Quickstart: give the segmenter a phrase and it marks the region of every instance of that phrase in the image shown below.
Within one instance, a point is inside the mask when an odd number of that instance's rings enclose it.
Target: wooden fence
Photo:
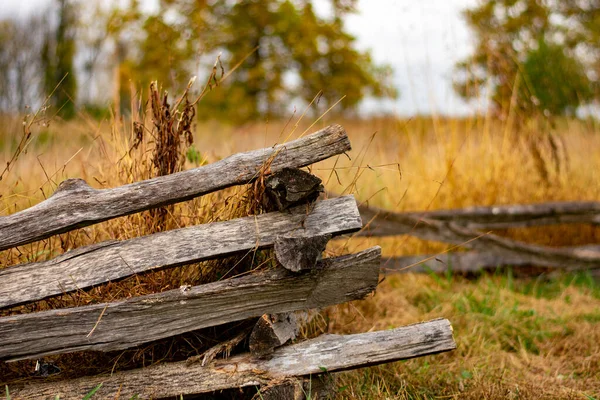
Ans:
[[[275,384],[297,377],[315,375],[448,351],[456,348],[449,321],[441,319],[390,330],[351,335],[327,335],[286,345],[297,333],[295,311],[319,308],[363,298],[374,290],[378,284],[381,255],[378,246],[356,254],[320,260],[324,247],[331,237],[361,230],[362,222],[355,199],[351,195],[318,202],[307,208],[305,197],[292,195],[300,203],[283,211],[173,230],[128,240],[104,242],[73,250],[48,261],[14,265],[0,270],[0,309],[6,309],[147,272],[272,247],[279,264],[277,268],[198,286],[183,286],[178,289],[99,304],[0,317],[0,360],[8,362],[78,351],[110,351],[130,348],[168,337],[236,321],[259,318],[251,332],[242,332],[229,343],[239,343],[249,335],[249,352],[214,361],[214,351],[198,355],[202,362],[185,361],[73,380],[11,384],[12,399],[81,398],[101,384],[94,398],[131,398],[157,398],[254,385],[264,385],[264,399]],[[248,184],[261,175],[276,176],[350,150],[348,138],[341,126],[331,126],[311,135],[276,147],[236,155],[204,167],[106,190],[91,189],[83,180],[68,180],[62,183],[54,195],[34,207],[0,218],[0,250],[33,242],[53,235],[121,216],[183,201],[234,185]]]
[[[600,269],[600,245],[590,245],[560,248],[536,245],[501,237],[490,232],[495,229],[516,228],[560,224],[581,224],[600,225],[600,202],[555,202],[550,203],[485,207],[476,207],[454,210],[445,210],[414,213],[397,213],[363,205],[359,206],[365,228],[359,234],[377,237],[395,235],[411,235],[422,239],[459,245],[472,251],[431,255],[396,257],[383,260],[384,270],[389,272],[404,271],[420,272],[427,271],[441,272],[450,269],[458,272],[471,273],[483,269],[504,266],[530,266],[548,268],[559,270],[588,270],[597,275]]]

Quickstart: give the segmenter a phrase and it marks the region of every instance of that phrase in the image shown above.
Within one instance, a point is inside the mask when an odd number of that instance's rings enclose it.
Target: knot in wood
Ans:
[[[89,186],[85,180],[77,178],[70,178],[72,179],[67,179],[60,183],[54,194],[55,195],[59,193],[67,192],[86,191],[93,191],[94,189]]]
[[[323,190],[323,187],[321,179],[305,171],[295,168],[285,168],[266,178],[265,183],[265,192],[269,200],[275,204],[280,212],[291,207],[302,203],[315,201]]]
[[[280,236],[276,237],[274,244],[275,255],[278,262],[285,268],[291,271],[296,272],[313,269],[316,265],[326,247],[327,244],[331,238],[330,234],[307,237],[284,237]]]

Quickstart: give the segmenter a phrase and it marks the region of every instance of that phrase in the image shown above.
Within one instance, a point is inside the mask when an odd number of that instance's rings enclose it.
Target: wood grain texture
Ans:
[[[142,296],[122,301],[19,315],[0,318],[0,359],[14,359],[39,358],[44,355],[86,350],[97,350],[106,351],[124,349],[155,340],[203,328],[263,315],[324,307],[362,298],[374,290],[378,282],[380,259],[380,247],[375,247],[357,254],[322,260],[316,269],[300,274],[294,274],[282,268],[276,270],[184,289],[177,289],[157,294]]]
[[[548,267],[547,262],[540,264],[536,264],[526,257],[522,257],[518,254],[512,253],[504,254],[500,252],[469,251],[465,252],[456,252],[440,254],[394,257],[386,258],[382,259],[382,272],[386,274],[391,274],[399,272],[406,273],[427,273],[425,272],[443,273],[450,270],[454,272],[467,274],[476,273],[487,270],[505,267]],[[600,252],[600,246],[596,245],[591,245],[587,246],[567,247],[562,249],[569,250],[574,252],[583,251],[591,251]]]
[[[348,196],[314,203],[307,215],[307,206],[302,206],[283,212],[277,212],[173,230],[123,241],[109,241],[71,251],[49,261],[12,266],[0,270],[0,308],[29,302],[118,279],[157,268],[170,267],[251,250],[272,246],[277,236],[315,236],[356,231],[361,228],[361,220],[353,196]]]
[[[263,357],[273,352],[275,348],[279,347],[296,338],[300,328],[295,313],[282,313],[284,314],[263,315],[256,323],[249,337],[249,350],[252,355],[259,357]]]
[[[84,180],[76,179],[65,180],[50,198],[30,208],[11,215],[0,217],[0,251],[46,238],[50,236],[118,217],[169,204],[185,201],[199,196],[235,185],[246,184],[254,179],[265,164],[271,160],[269,172],[275,172],[287,167],[303,167],[350,150],[351,146],[344,129],[338,125],[332,125],[313,134],[281,145],[234,155],[209,165],[110,189],[93,189]]]
[[[255,358],[248,354],[238,355],[225,360],[218,360],[204,367],[195,364],[188,367],[184,362],[159,365],[142,369],[116,373],[111,376],[97,376],[62,382],[32,385],[22,388],[11,388],[11,393],[15,399],[53,399],[57,394],[62,399],[80,399],[93,388],[102,383],[96,398],[114,398],[117,393],[125,400],[137,394],[140,399],[159,398],[207,392],[229,388],[267,384],[290,377],[321,374],[325,371],[333,372],[445,352],[456,348],[450,323],[445,318],[389,330],[349,335],[325,335],[296,344],[282,347],[276,350],[269,360]]]
[[[560,268],[567,270],[600,269],[600,252],[593,247],[557,248],[530,244],[505,238],[489,233],[483,233],[463,226],[452,221],[441,221],[433,219],[426,219],[413,214],[396,213],[372,208],[367,212],[362,207],[361,214],[366,227],[360,234],[376,236],[399,235],[411,235],[422,239],[460,245],[468,249],[499,254],[510,259],[518,258],[524,263],[535,265]]]
[[[392,215],[409,216],[421,218],[428,220],[435,220],[449,222],[471,229],[480,230],[489,230],[562,224],[600,224],[600,202],[549,202],[547,203],[482,207],[470,207],[459,209],[442,210],[419,212],[397,213],[381,210],[363,205],[359,207],[361,214],[366,222],[377,216],[377,220],[385,219]],[[383,224],[377,224],[378,230],[373,224],[367,233],[372,236],[383,236],[387,235]]]
[[[327,234],[313,237],[306,236],[300,237],[289,237],[279,236],[275,239],[274,248],[275,256],[278,262],[285,268],[291,271],[297,272],[303,270],[314,268],[317,262],[321,257],[332,235]]]

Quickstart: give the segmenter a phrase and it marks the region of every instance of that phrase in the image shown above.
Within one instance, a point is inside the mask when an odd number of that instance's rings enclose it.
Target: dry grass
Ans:
[[[546,280],[515,280],[510,273],[471,281],[452,276],[405,275],[386,279],[373,298],[326,311],[315,325],[333,332],[356,332],[393,327],[442,316],[452,321],[459,348],[455,352],[343,374],[340,380],[340,397],[356,399],[379,398],[585,398],[600,397],[600,291],[598,284],[585,275],[572,275]],[[484,117],[471,119],[355,120],[324,119],[313,126],[311,132],[331,122],[341,122],[347,129],[354,149],[350,160],[343,156],[314,165],[311,170],[325,180],[328,191],[355,194],[363,201],[397,211],[560,200],[600,200],[600,127],[590,122],[559,121],[552,125],[545,121],[532,121],[517,132],[500,122]],[[46,198],[64,178],[81,177],[96,188],[111,187],[149,177],[152,142],[146,142],[130,153],[135,136],[132,125],[118,126],[83,118],[75,123],[33,127],[33,141],[0,185],[0,207],[5,215],[30,206]],[[238,127],[200,122],[184,169],[214,161],[235,152],[267,146],[301,135],[311,124],[305,118],[294,131],[294,123],[272,123]],[[228,264],[202,264],[152,274],[35,305],[21,312],[121,298],[191,283],[200,283],[239,273],[256,266],[257,260],[230,271]],[[141,213],[89,227],[0,254],[0,267],[20,262],[48,259],[67,250],[101,240],[130,238],[152,232],[151,213]],[[230,218],[252,212],[252,187],[240,187],[177,205],[170,212],[167,229]],[[63,365],[98,365],[121,368],[192,356],[216,340],[210,333],[186,336],[189,345],[173,351],[173,341],[164,341],[149,348],[126,353],[99,355],[82,360],[80,355],[62,357]],[[385,255],[419,254],[445,250],[446,246],[405,237],[378,239],[357,238],[332,242],[327,251],[331,255],[381,244]],[[563,226],[549,228],[512,230],[499,233],[527,241],[557,246],[600,242],[599,228]],[[17,144],[11,133],[20,128],[20,121],[5,120],[2,125],[8,128],[0,134],[0,154],[7,160]],[[31,365],[9,371],[13,380]],[[93,373],[99,369],[89,367],[78,372]],[[258,264],[269,260],[266,253]]]

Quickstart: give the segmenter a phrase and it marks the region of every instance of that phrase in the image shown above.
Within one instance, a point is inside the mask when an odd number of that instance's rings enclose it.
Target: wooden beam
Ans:
[[[308,211],[305,205],[283,212],[277,212],[173,230],[123,241],[109,241],[73,250],[49,261],[18,265],[0,269],[0,308],[29,302],[115,280],[154,269],[175,266],[272,246],[277,236],[315,236],[356,231],[361,228],[361,220],[353,196],[347,196],[315,203]]]
[[[382,259],[381,269],[384,274],[405,273],[426,273],[430,272],[439,273],[450,271],[466,274],[477,273],[487,269],[493,269],[504,266],[518,266],[527,265],[520,257],[512,255],[506,255],[490,252],[468,251],[466,252],[459,252],[447,253],[436,255],[426,255],[391,257]]]
[[[115,373],[110,376],[97,376],[62,382],[34,384],[20,388],[10,388],[14,398],[27,400],[43,398],[80,399],[97,385],[102,384],[95,397],[102,398],[115,398],[116,394],[126,399],[138,394],[140,399],[161,398],[201,393],[230,388],[267,384],[294,376],[314,375],[374,365],[449,351],[456,348],[450,323],[445,318],[389,330],[349,335],[325,335],[296,344],[278,348],[269,359],[259,359],[247,354],[238,355],[225,360],[217,360],[204,367],[197,364],[187,366],[185,362],[158,365],[147,368]]]
[[[367,233],[372,236],[384,236],[389,234],[384,228],[386,223],[381,220],[393,219],[397,216],[409,216],[426,219],[450,222],[473,230],[489,230],[562,224],[600,224],[600,202],[549,202],[547,203],[482,207],[469,207],[461,209],[442,210],[419,212],[396,213],[362,205],[359,207],[361,214],[366,222],[376,217],[378,224],[373,224]]]
[[[0,318],[0,359],[18,359],[39,358],[45,355],[87,350],[111,351],[128,348],[151,341],[195,330],[268,314],[280,313],[328,306],[362,298],[374,290],[378,282],[380,259],[380,247],[375,247],[357,254],[322,260],[316,269],[300,274],[290,272],[282,268],[242,277],[189,288],[184,288],[133,298],[128,300],[80,307],[46,311]]]
[[[566,248],[558,248],[529,244],[494,235],[488,232],[484,233],[470,229],[450,221],[440,221],[433,219],[427,219],[411,214],[396,213],[372,208],[366,213],[363,207],[361,213],[365,226],[361,234],[369,236],[410,235],[426,240],[455,244],[465,248],[486,252],[492,252],[513,259],[518,258],[525,263],[561,268],[566,270],[595,269],[600,268],[600,252],[595,248],[586,247]]]
[[[287,167],[303,167],[350,150],[351,146],[344,129],[338,125],[332,125],[313,134],[281,145],[234,155],[209,165],[110,189],[93,189],[82,179],[70,179],[62,183],[50,198],[32,207],[8,216],[0,217],[0,251],[46,238],[50,236],[118,217],[166,205],[184,201],[212,192],[232,186],[248,183],[257,177],[263,167],[267,166],[267,172],[272,173]]]
[[[473,251],[465,252],[452,252],[440,254],[410,256],[392,257],[382,259],[382,272],[386,274],[391,274],[400,272],[405,273],[423,273],[427,272],[442,273],[450,271],[467,274],[476,273],[486,270],[504,267],[527,267],[531,266],[545,268],[549,267],[545,261],[540,264],[536,264],[534,260],[512,253],[505,254],[497,252]],[[600,252],[600,246],[596,245],[591,245],[587,246],[582,246],[562,248],[573,252],[590,251]],[[564,265],[558,265],[553,268],[558,270],[562,267],[569,267]]]

